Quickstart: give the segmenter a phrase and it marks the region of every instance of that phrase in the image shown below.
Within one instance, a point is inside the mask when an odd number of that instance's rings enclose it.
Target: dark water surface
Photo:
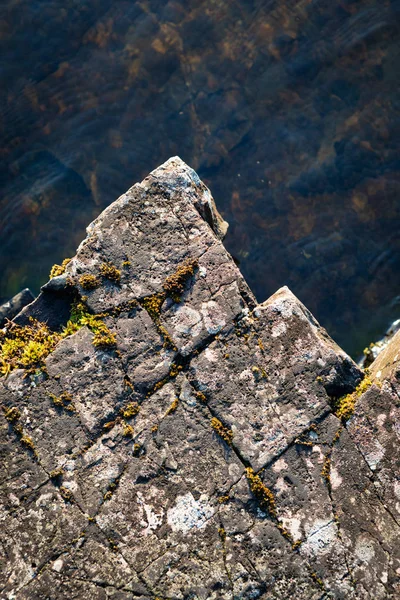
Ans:
[[[53,263],[73,254],[90,220],[119,195],[170,156],[177,154],[195,168],[211,189],[221,213],[231,223],[226,243],[260,302],[282,285],[288,284],[341,345],[355,355],[400,313],[400,43],[400,0],[210,0],[206,1],[2,0],[0,11],[0,297],[8,297],[27,285],[37,292]]]

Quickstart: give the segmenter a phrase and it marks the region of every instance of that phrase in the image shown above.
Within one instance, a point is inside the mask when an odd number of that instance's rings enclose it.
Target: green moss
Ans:
[[[358,399],[373,383],[370,378],[366,376],[357,387],[355,391],[352,393],[333,401],[333,410],[335,415],[344,421],[348,421],[354,413],[356,403]]]
[[[67,266],[71,260],[70,258],[65,258],[67,259],[64,259],[61,265],[55,264],[54,264],[50,271],[49,278],[51,279],[57,276],[64,274],[65,271]]]
[[[171,297],[176,302],[180,302],[182,293],[184,292],[185,286],[189,278],[193,276],[198,266],[198,259],[188,259],[178,267],[176,271],[172,275],[168,276],[164,282],[163,287],[167,295]]]
[[[100,271],[101,275],[105,278],[115,283],[119,284],[120,282],[121,276],[121,272],[115,266],[110,263],[103,263],[101,266]]]
[[[211,425],[214,430],[228,445],[232,445],[233,436],[233,432],[228,427],[224,426],[220,420],[215,417],[214,416],[211,420]]]
[[[93,290],[97,288],[100,284],[100,283],[98,279],[95,275],[89,274],[83,274],[79,279],[79,283],[82,288],[86,290]]]
[[[14,323],[10,323],[6,330],[0,333],[0,375],[7,375],[15,369],[20,368],[24,369],[29,373],[33,373],[38,369],[43,369],[45,359],[55,347],[62,337],[59,333],[53,332],[43,323],[31,318],[30,324],[22,327]]]
[[[88,312],[87,308],[81,301],[73,304],[71,311],[70,319],[61,332],[52,332],[46,324],[31,318],[28,326],[20,326],[12,322],[7,325],[5,329],[0,331],[0,375],[6,376],[15,369],[20,368],[32,374],[36,371],[45,369],[45,359],[54,349],[59,341],[73,334],[85,325],[94,333],[93,344],[96,348],[111,349],[116,348],[116,336],[108,328],[102,320],[106,315],[102,314],[94,315]]]

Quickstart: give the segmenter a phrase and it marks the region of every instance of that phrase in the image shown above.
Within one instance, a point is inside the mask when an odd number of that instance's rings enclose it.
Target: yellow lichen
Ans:
[[[107,279],[116,283],[119,283],[121,278],[121,273],[115,266],[110,263],[103,263],[100,268],[100,272],[103,277]]]
[[[59,491],[64,500],[68,502],[73,502],[74,498],[72,493],[69,489],[64,486],[60,486]]]
[[[67,259],[64,259],[61,265],[55,264],[52,267],[49,275],[49,279],[51,279],[57,276],[64,274],[65,271],[67,266],[71,260],[70,258],[65,258]]]
[[[51,393],[47,393],[55,405],[58,406],[66,408],[66,409],[71,410],[71,403],[73,398],[69,392],[62,392],[60,396],[58,398],[55,394]]]
[[[159,427],[157,424],[155,426],[154,424],[151,428],[151,432],[156,433],[158,431]]]
[[[175,412],[177,409],[179,403],[179,399],[176,397],[173,401],[168,409],[167,408],[166,415],[169,415]]]
[[[344,421],[348,421],[354,413],[356,403],[358,399],[373,383],[369,377],[365,377],[357,387],[355,391],[334,401],[333,404],[334,413],[336,416]]]
[[[187,280],[192,277],[198,265],[198,259],[188,259],[178,267],[178,269],[172,275],[168,276],[164,282],[163,287],[167,295],[171,297],[175,302],[179,302],[184,291]]]
[[[137,402],[130,402],[123,408],[122,408],[120,412],[125,419],[129,419],[134,417],[139,413],[140,409],[140,408]]]
[[[232,445],[233,436],[233,432],[228,427],[224,426],[222,422],[218,419],[218,418],[214,417],[211,420],[211,425],[214,430],[228,445]]]
[[[275,498],[272,492],[268,487],[264,485],[259,475],[255,473],[251,466],[246,469],[246,475],[249,485],[250,489],[258,501],[262,509],[266,509],[273,517],[277,517],[276,505]]]
[[[89,274],[83,274],[79,279],[79,283],[82,288],[86,290],[93,290],[97,288],[100,284],[100,283],[98,279],[95,275]]]
[[[20,439],[21,443],[31,450],[35,455],[36,453],[35,447],[33,441],[30,437],[26,435],[22,435],[22,436]]]
[[[154,320],[159,318],[162,305],[164,302],[167,294],[161,293],[157,293],[159,294],[154,294],[146,297],[142,299],[141,304],[149,314],[152,319]]]
[[[5,418],[11,423],[16,421],[20,418],[21,414],[19,410],[15,407],[11,407],[11,408],[5,410]]]
[[[126,437],[133,437],[134,431],[133,427],[130,425],[125,423],[123,429],[123,436]]]
[[[205,403],[207,402],[207,398],[206,397],[201,391],[197,391],[195,394],[198,399],[202,402]]]

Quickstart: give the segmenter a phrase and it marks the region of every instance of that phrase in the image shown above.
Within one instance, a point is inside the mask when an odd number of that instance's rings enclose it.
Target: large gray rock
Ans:
[[[400,595],[399,529],[400,515],[399,467],[396,450],[399,430],[399,387],[393,361],[374,375],[378,384],[355,391],[364,375],[286,287],[259,306],[221,242],[225,228],[208,191],[191,168],[175,157],[137,184],[98,217],[64,272],[48,282],[37,300],[15,319],[25,325],[32,315],[60,330],[67,322],[65,315],[80,298],[106,327],[112,344],[96,344],[96,330],[91,321],[59,341],[38,373],[15,368],[0,380],[2,462],[0,495],[2,600],[55,599],[250,599],[394,599]],[[336,417],[339,396],[359,397],[354,414],[347,422]]]

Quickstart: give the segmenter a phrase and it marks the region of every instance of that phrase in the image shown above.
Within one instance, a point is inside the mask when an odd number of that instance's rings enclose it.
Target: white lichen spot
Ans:
[[[378,440],[375,440],[374,445],[374,449],[369,452],[365,453],[365,458],[371,470],[375,470],[385,454],[385,450]]]
[[[210,362],[218,362],[219,358],[216,352],[209,347],[205,349],[204,354],[205,358]]]
[[[290,533],[295,541],[300,540],[302,537],[301,526],[301,520],[297,518],[293,517],[295,518],[282,518],[282,521],[284,526]]]
[[[337,530],[335,522],[332,520],[325,520],[317,519],[308,530],[306,539],[302,546],[302,552],[308,555],[319,555],[330,551],[331,545],[335,543],[336,539]]]
[[[330,483],[333,490],[335,490],[341,485],[343,481],[335,467],[331,466],[330,473]]]
[[[274,472],[279,472],[288,468],[288,465],[284,458],[279,458],[274,464],[272,468]]]
[[[172,325],[175,334],[179,334],[183,336],[197,337],[200,333],[202,328],[202,318],[199,312],[189,306],[183,305],[178,305],[174,312],[174,315],[172,319]]]
[[[361,536],[357,541],[355,549],[355,554],[360,561],[368,563],[375,557],[375,550],[372,541],[364,536]]]
[[[142,512],[143,517],[141,521],[141,524],[143,528],[142,533],[143,536],[147,536],[154,530],[161,526],[163,519],[164,511],[161,507],[160,513],[156,513],[151,505],[147,504],[146,503],[142,493],[138,491],[137,496],[137,501],[140,508]]]
[[[203,316],[204,324],[206,329],[209,334],[215,334],[219,332],[226,324],[226,314],[222,310],[220,305],[216,301],[211,300],[211,301],[202,303],[201,312]]]
[[[205,526],[207,520],[213,516],[214,512],[213,507],[209,504],[205,495],[202,495],[197,501],[190,492],[188,494],[177,497],[175,506],[169,509],[167,513],[167,521],[173,531],[179,531],[186,533],[195,528],[200,529]]]
[[[278,324],[273,325],[271,333],[272,337],[278,337],[284,333],[286,332],[287,328],[286,324],[283,322],[276,323]]]

